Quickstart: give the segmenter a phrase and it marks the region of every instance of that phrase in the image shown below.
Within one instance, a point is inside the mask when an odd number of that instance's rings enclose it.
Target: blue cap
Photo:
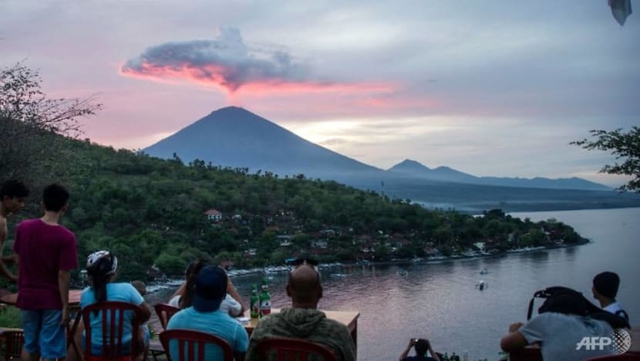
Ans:
[[[195,293],[192,303],[192,307],[199,312],[213,312],[219,309],[221,302],[226,296],[226,292],[228,281],[226,272],[221,268],[217,266],[205,266],[197,275],[195,283]]]

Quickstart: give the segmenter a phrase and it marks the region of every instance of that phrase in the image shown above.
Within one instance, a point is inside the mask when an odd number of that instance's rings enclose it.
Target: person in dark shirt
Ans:
[[[433,349],[430,343],[427,339],[423,339],[411,338],[406,348],[400,356],[399,361],[441,361],[437,354]],[[412,346],[414,347],[416,354],[415,356],[407,356]],[[426,356],[428,350],[432,357]]]

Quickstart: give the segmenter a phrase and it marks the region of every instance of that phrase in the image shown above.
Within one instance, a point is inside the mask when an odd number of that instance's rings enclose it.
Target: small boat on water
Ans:
[[[479,272],[481,275],[485,275],[489,273],[490,272],[486,269],[488,268],[485,268]]]
[[[397,274],[400,276],[406,276],[408,275],[408,271],[404,269],[401,269],[397,271]]]
[[[476,288],[482,291],[488,287],[487,283],[483,280],[481,280],[476,284]]]
[[[340,273],[334,273],[330,274],[330,277],[338,278],[342,278],[346,277],[346,274]]]

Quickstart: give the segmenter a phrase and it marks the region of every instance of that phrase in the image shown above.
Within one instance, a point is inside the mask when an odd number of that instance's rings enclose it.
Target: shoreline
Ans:
[[[345,263],[339,262],[321,264],[317,267],[321,270],[333,269],[339,267],[358,267],[381,266],[406,265],[422,265],[473,259],[505,257],[510,254],[530,253],[563,248],[570,248],[592,243],[589,239],[583,238],[580,242],[569,244],[557,244],[544,246],[520,248],[497,252],[477,252],[472,255],[461,254],[449,256],[440,256],[423,258],[403,259],[394,259],[387,261],[366,261],[366,263],[359,263],[363,261]],[[231,278],[253,275],[261,273],[266,274],[276,274],[289,271],[288,266],[267,266],[262,268],[242,269],[234,269],[227,271]],[[152,294],[165,289],[176,288],[184,281],[170,278],[166,281],[157,281],[147,286],[148,294]]]

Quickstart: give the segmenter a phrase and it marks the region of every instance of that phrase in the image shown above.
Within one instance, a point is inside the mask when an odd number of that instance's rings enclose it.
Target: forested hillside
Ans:
[[[497,210],[486,213],[484,217],[474,217],[453,212],[429,211],[406,200],[391,199],[329,181],[309,180],[302,176],[280,179],[271,174],[246,174],[245,169],[223,169],[198,161],[185,165],[178,159],[162,160],[124,150],[118,151],[83,141],[65,140],[68,172],[67,182],[72,194],[69,210],[64,219],[64,224],[77,234],[81,258],[96,249],[110,249],[120,258],[121,278],[142,278],[153,264],[168,274],[179,274],[190,260],[201,257],[231,260],[238,267],[244,267],[283,263],[285,258],[304,252],[310,252],[327,261],[354,261],[360,257],[379,261],[400,258],[424,257],[429,252],[438,252],[446,255],[472,248],[474,242],[486,242],[495,249],[543,245],[562,239],[566,242],[577,242],[581,238],[569,227],[552,221],[539,224],[512,218]],[[203,213],[210,209],[215,209],[223,213],[220,221],[209,220]],[[37,216],[36,210],[31,208],[29,216]],[[30,202],[37,202],[35,193]]]

